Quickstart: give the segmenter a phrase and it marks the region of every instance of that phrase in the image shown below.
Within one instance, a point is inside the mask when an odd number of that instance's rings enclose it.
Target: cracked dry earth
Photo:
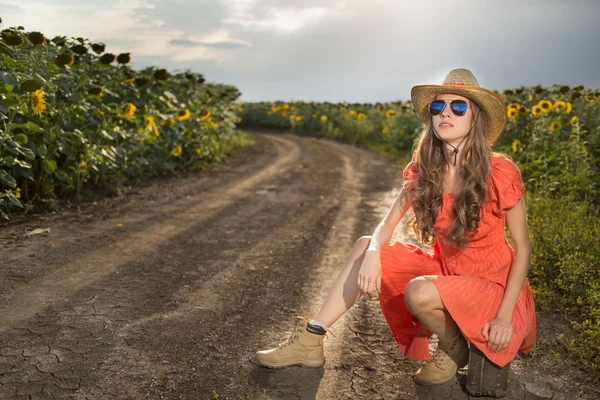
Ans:
[[[62,212],[18,218],[0,228],[0,398],[20,400],[71,399],[468,399],[461,387],[465,371],[461,371],[458,380],[432,389],[414,385],[412,379],[421,362],[403,358],[381,313],[377,299],[362,299],[331,328],[335,335],[325,338],[326,365],[316,369],[293,367],[281,370],[264,369],[254,363],[254,352],[282,342],[294,327],[296,315],[314,316],[351,247],[360,236],[371,235],[401,187],[401,170],[391,161],[375,153],[329,140],[255,131],[256,145],[237,152],[214,170],[192,172],[176,177],[156,179],[134,188],[124,196],[81,202]],[[516,357],[511,372],[508,399],[597,399],[597,389],[580,384],[584,376],[554,354],[537,354],[532,358]],[[564,329],[553,316],[538,315],[540,338],[550,339],[556,330]],[[402,229],[409,213],[396,230],[394,238],[410,241]],[[25,237],[35,228],[50,228],[49,232]]]

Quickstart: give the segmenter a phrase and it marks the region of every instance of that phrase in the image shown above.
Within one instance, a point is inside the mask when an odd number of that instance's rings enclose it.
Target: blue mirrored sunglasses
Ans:
[[[469,107],[466,101],[462,100],[454,100],[450,101],[438,100],[433,100],[429,105],[429,111],[431,115],[436,116],[440,114],[445,108],[447,103],[450,103],[450,108],[454,115],[459,116],[464,116],[466,113]]]

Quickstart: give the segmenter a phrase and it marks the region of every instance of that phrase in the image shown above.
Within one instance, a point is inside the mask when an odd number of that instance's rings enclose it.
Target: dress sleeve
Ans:
[[[412,183],[417,177],[418,169],[416,164],[414,161],[410,161],[403,171],[403,175],[404,181],[408,184]]]
[[[515,206],[522,197],[525,191],[521,176],[520,170],[516,164],[508,159],[504,159],[502,162],[498,162],[496,166],[493,170],[494,180],[496,187],[496,210],[498,215],[505,215],[508,210]]]

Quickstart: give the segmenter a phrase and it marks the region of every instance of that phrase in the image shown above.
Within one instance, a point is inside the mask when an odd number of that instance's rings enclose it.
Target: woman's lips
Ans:
[[[439,125],[440,128],[453,127],[453,125],[449,123],[445,122],[441,123]]]

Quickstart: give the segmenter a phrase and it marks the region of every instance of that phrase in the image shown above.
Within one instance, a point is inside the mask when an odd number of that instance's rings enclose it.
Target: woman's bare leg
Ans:
[[[430,331],[434,333],[443,341],[448,341],[458,334],[459,328],[446,309],[443,303],[435,285],[428,279],[424,277],[419,277],[410,281],[406,288],[405,295],[405,302],[411,314],[418,318]]]
[[[356,241],[354,246],[348,255],[342,269],[333,283],[324,303],[314,319],[329,327],[330,327],[348,310],[360,299],[363,294],[358,285],[358,274],[365,256],[365,252],[371,240],[371,236],[363,236]]]

